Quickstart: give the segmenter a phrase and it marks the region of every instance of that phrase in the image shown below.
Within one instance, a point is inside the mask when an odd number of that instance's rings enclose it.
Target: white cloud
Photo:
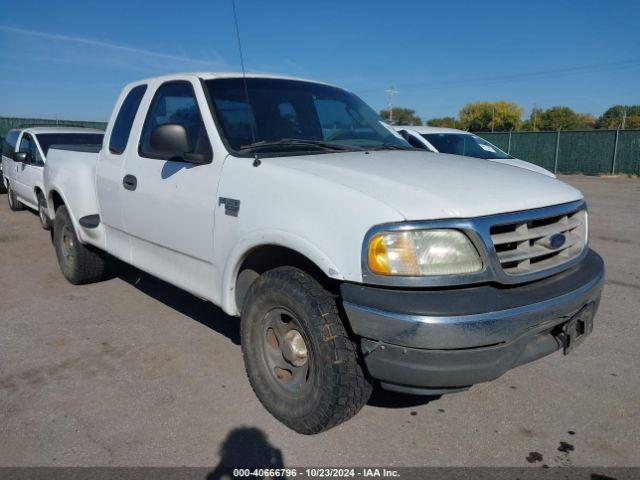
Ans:
[[[72,43],[76,45],[82,45],[118,51],[123,53],[132,54],[183,63],[188,64],[212,67],[225,65],[225,61],[219,55],[215,55],[215,59],[210,60],[193,58],[185,56],[155,51],[137,47],[105,41],[81,37],[49,33],[0,25],[0,30],[9,33],[33,37]]]

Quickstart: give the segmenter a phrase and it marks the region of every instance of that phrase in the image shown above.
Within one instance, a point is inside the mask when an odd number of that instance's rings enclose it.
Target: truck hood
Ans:
[[[468,218],[537,208],[571,202],[582,198],[582,194],[572,187],[556,179],[522,168],[484,160],[445,154],[438,154],[409,151],[387,151],[337,153],[273,158],[265,159],[265,164],[275,164],[285,169],[290,169],[347,187],[383,203],[394,209],[406,220],[423,220],[453,218]]]

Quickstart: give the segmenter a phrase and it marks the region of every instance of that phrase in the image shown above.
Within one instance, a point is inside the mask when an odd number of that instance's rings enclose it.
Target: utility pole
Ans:
[[[385,90],[388,96],[387,102],[388,110],[388,118],[389,124],[393,124],[393,109],[392,105],[393,101],[393,96],[399,92],[393,88],[395,87],[391,86],[389,89]]]
[[[536,131],[537,117],[537,103],[534,103],[533,112],[533,131]]]
[[[624,130],[626,118],[627,112],[626,107],[623,111],[623,114],[621,126],[620,128],[623,130]]]

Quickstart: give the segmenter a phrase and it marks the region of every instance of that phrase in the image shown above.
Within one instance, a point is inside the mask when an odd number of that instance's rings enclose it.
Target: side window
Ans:
[[[31,153],[31,146],[32,144],[30,136],[28,134],[24,134],[21,139],[20,142],[19,148],[19,152]]]
[[[109,149],[111,153],[120,154],[125,150],[129,137],[131,128],[141,101],[147,89],[147,85],[140,85],[132,89],[126,97],[121,106],[115,121],[111,134],[109,142]]]
[[[193,153],[211,156],[211,148],[209,140],[191,84],[187,82],[171,82],[160,86],[156,92],[150,106],[141,135],[139,150],[141,155],[146,157],[164,159],[170,159],[171,155],[155,152],[149,143],[152,131],[158,126],[166,124],[178,124],[184,126],[188,134]]]

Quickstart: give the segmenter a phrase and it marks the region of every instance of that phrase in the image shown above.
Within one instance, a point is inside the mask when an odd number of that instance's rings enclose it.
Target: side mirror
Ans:
[[[27,152],[15,152],[14,157],[14,161],[16,162],[23,163],[27,163],[29,158],[29,153]]]
[[[150,145],[153,150],[159,153],[166,154],[170,154],[182,157],[184,160],[192,163],[201,164],[210,163],[206,155],[192,152],[193,148],[189,135],[186,129],[182,124],[170,124],[157,125],[153,130],[150,137]]]

